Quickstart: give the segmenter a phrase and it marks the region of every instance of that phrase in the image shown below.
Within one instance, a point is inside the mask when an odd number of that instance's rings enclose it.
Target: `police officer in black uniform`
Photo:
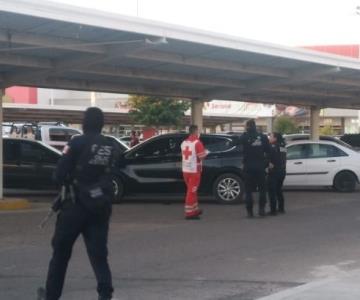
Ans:
[[[67,182],[74,191],[74,197],[67,196],[58,215],[54,235],[52,240],[53,254],[49,265],[45,293],[46,300],[57,300],[61,297],[66,272],[74,243],[80,234],[83,236],[89,258],[97,280],[97,291],[99,295],[99,300],[111,300],[113,292],[112,278],[108,262],[108,250],[107,246],[110,214],[111,216],[111,201],[113,194],[111,180],[111,171],[118,158],[118,150],[116,145],[100,133],[104,124],[104,117],[100,108],[92,107],[86,110],[83,122],[83,135],[73,137],[64,149],[63,154],[58,164],[55,176],[58,183],[62,185]]]
[[[270,202],[270,215],[276,215],[278,211],[280,213],[285,213],[284,198],[282,189],[284,180],[286,175],[286,145],[284,139],[280,133],[272,133],[270,136],[270,141],[271,147],[269,159],[268,176],[268,191]]]
[[[246,131],[240,138],[240,143],[243,147],[243,160],[245,183],[247,217],[252,218],[253,216],[253,200],[252,193],[257,190],[259,191],[259,206],[258,213],[260,217],[265,217],[266,193],[266,173],[265,171],[267,163],[266,162],[267,158],[266,157],[270,151],[270,147],[268,139],[265,135],[257,131],[255,120],[251,119],[246,122]]]

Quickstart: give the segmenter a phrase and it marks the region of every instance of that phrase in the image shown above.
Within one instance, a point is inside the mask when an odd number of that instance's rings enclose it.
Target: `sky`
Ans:
[[[357,15],[357,6],[360,6],[360,0],[52,0],[62,3],[108,11],[125,15],[133,16],[200,29],[256,40],[290,46],[356,44],[360,44],[360,8]]]

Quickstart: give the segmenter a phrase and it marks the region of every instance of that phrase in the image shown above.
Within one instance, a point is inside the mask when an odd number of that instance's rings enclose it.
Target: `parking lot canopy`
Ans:
[[[167,24],[51,2],[31,0],[0,0],[0,84],[4,87],[18,85],[68,89],[171,96],[204,100],[221,99],[255,102],[309,105],[332,107],[360,108],[359,94],[360,90],[360,65],[359,60],[307,50],[274,45]]]

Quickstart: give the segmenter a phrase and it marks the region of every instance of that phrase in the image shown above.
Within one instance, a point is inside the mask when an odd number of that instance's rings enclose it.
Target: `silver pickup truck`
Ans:
[[[81,134],[80,130],[73,128],[60,124],[40,123],[36,124],[28,123],[3,123],[3,137],[18,138],[38,140],[55,148],[61,151],[73,135]]]

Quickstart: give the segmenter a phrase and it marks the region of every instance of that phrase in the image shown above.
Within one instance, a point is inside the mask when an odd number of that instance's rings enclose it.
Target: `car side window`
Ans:
[[[287,147],[287,160],[290,160],[303,159],[307,158],[307,153],[308,145],[306,144],[302,144],[298,145],[292,145]]]
[[[167,141],[164,139],[160,139],[160,140],[150,143],[140,150],[140,153],[142,153],[144,157],[151,157],[158,156],[162,155],[165,151],[165,147],[167,147]]]
[[[169,147],[169,143],[167,139],[158,139],[153,141],[152,141],[144,145],[140,148],[138,150],[135,154],[135,158],[136,156],[149,157],[160,156],[164,155],[167,151]]]
[[[10,163],[19,161],[20,155],[20,146],[18,141],[10,140],[4,140],[4,146],[3,144],[4,150],[3,149],[4,157],[4,163]]]
[[[339,157],[348,156],[348,154],[339,148],[335,146],[330,145],[333,150],[332,151],[334,152],[329,152],[335,155],[332,157]]]
[[[232,140],[228,138],[224,137],[200,137],[200,140],[203,142],[204,146],[208,151],[213,152],[221,152],[226,151],[230,149],[234,146]]]
[[[43,163],[56,164],[58,160],[58,156],[50,151],[35,143],[27,142],[21,142],[21,161],[25,163],[39,163],[39,162]]]
[[[40,149],[41,161],[43,163],[56,165],[59,159],[59,156],[47,149],[40,146],[41,150]]]
[[[165,156],[180,155],[181,151],[180,148],[181,140],[177,138],[161,138],[148,143],[143,145],[143,147],[139,148],[135,154],[135,158],[136,156],[149,157],[156,157]]]
[[[39,161],[39,157],[41,156],[41,152],[38,146],[38,145],[28,142],[21,142],[21,161],[23,162],[34,163]]]
[[[347,154],[339,148],[332,145],[322,144],[312,144],[310,148],[309,154],[309,158],[319,158],[336,157],[347,156]]]
[[[169,150],[167,155],[171,155],[180,156],[181,154],[181,147],[182,139],[178,138],[170,138],[169,141]]]

